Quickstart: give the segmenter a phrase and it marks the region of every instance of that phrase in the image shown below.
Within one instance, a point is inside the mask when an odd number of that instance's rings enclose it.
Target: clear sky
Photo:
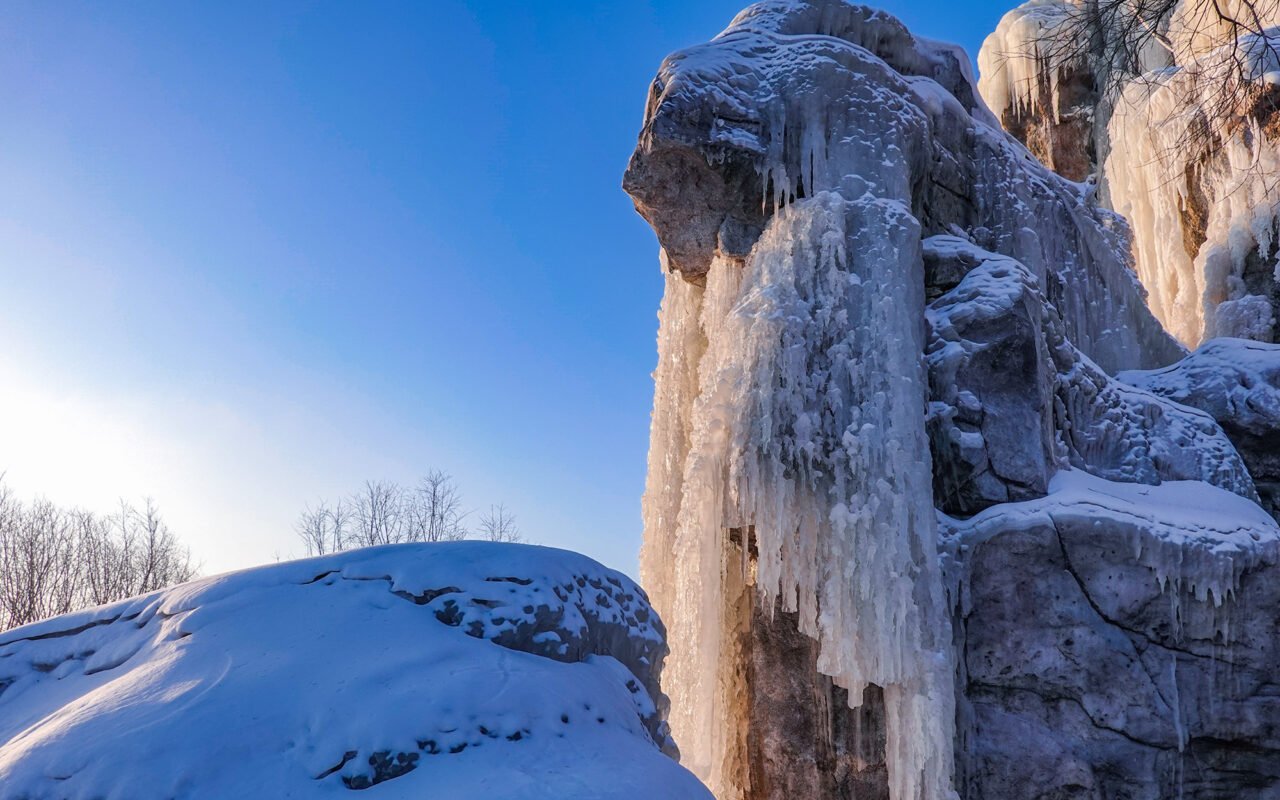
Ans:
[[[615,0],[611,2],[144,2],[86,3],[9,0],[0,11],[0,469],[18,492],[105,511],[120,497],[153,496],[209,573],[302,553],[292,528],[302,506],[355,489],[366,478],[410,482],[433,467],[453,473],[471,509],[505,502],[530,540],[575,549],[635,574],[660,285],[656,241],[618,186],[639,127],[648,83],[665,53],[709,39],[726,25],[745,0]],[[1010,4],[895,1],[882,4],[923,35],[960,42],[973,52]]]

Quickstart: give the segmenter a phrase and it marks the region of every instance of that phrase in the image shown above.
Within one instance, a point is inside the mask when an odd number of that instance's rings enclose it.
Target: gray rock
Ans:
[[[1122,372],[1118,377],[1124,381],[1181,404],[1202,410],[1216,419],[1240,453],[1252,476],[1264,507],[1280,520],[1280,345],[1237,339],[1211,339],[1185,359],[1161,370]]]
[[[1113,481],[1155,484],[1168,480],[1201,480],[1255,500],[1257,496],[1248,469],[1216,422],[1208,415],[1111,378],[1075,348],[1056,309],[1047,303],[1032,272],[1016,260],[985,251],[955,237],[937,236],[924,241],[925,258],[934,275],[954,275],[968,268],[954,286],[931,303],[926,314],[930,335],[927,351],[931,397],[929,428],[934,464],[935,502],[948,513],[969,514],[993,504],[1044,496],[1052,473],[1067,464]]]
[[[1243,519],[1254,530],[1240,538],[1227,530],[1241,519],[1218,507],[1162,514],[1158,505],[1128,506],[1107,496],[1114,488],[1101,483],[1097,492],[1004,507],[965,523],[947,521],[947,539],[952,555],[962,700],[959,717],[958,784],[965,798],[1256,798],[1280,798],[1280,646],[1274,610],[1280,607],[1280,537],[1264,515]],[[1223,569],[1233,587],[1226,598],[1195,597],[1211,573]],[[1134,511],[1155,512],[1145,519]]]

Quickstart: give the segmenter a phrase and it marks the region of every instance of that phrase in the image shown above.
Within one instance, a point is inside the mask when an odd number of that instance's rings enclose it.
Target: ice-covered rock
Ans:
[[[1125,221],[1094,205],[1087,188],[1055,176],[1003,133],[971,84],[967,59],[956,47],[914,38],[898,20],[884,13],[838,0],[778,1],[754,4],[711,42],[669,55],[651,87],[644,126],[623,182],[638,210],[654,227],[669,267],[692,280],[703,281],[715,255],[742,264],[776,209],[821,191],[838,192],[847,202],[869,197],[901,204],[925,235],[959,233],[987,250],[1018,259],[1031,270],[1062,316],[1072,342],[1107,371],[1168,363],[1182,354],[1146,309],[1144,292],[1135,279]]]
[[[1280,164],[1280,99],[1273,79],[1280,64],[1280,8],[1274,4],[1189,0],[1168,4],[1115,4],[1104,8],[1084,0],[1032,0],[1007,13],[980,53],[981,91],[1006,126],[1043,161],[1076,180],[1096,171],[1101,197],[1133,225],[1136,265],[1154,313],[1175,336],[1190,347],[1216,335],[1274,341],[1280,316],[1276,266],[1280,253],[1280,203],[1273,181]],[[1121,58],[1112,41],[1139,29],[1151,32],[1136,59]]]
[[[1098,124],[1098,117],[1108,112],[1099,106],[1102,77],[1090,59],[1078,57],[1089,48],[1075,46],[1078,7],[1067,0],[1032,0],[1008,12],[984,43],[978,55],[980,93],[1007,131],[1019,139],[1043,163],[1070,180],[1083,181],[1094,171],[1099,152],[1105,152],[1106,139],[1098,140],[1099,133],[1105,134],[1105,118]]]
[[[1253,478],[1265,508],[1280,519],[1280,345],[1237,339],[1211,339],[1185,359],[1160,370],[1122,372],[1118,377],[1124,381],[1181,404],[1202,410],[1218,421],[1241,455]]]
[[[1055,308],[1046,302],[1032,273],[1015,259],[990,253],[954,237],[939,236],[924,240],[925,259],[935,274],[960,271],[943,265],[963,262],[969,270],[954,287],[933,301],[925,312],[931,336],[927,347],[931,393],[930,425],[936,499],[940,508],[955,513],[971,513],[992,504],[1043,496],[1053,472],[1066,464],[1114,481],[1156,484],[1170,480],[1200,480],[1256,500],[1251,474],[1217,423],[1208,415],[1113,379],[1074,347]]]
[[[153,594],[0,633],[0,797],[59,800],[337,796],[376,785],[379,798],[708,798],[706,790],[673,760],[657,678],[666,652],[662,624],[634,582],[577,554],[541,547],[470,542],[389,546],[282,564],[201,580]]]
[[[644,580],[671,629],[672,660],[663,685],[673,696],[672,724],[689,764],[723,800],[808,796],[948,800],[956,787],[968,798],[1110,797],[1116,781],[1148,779],[1080,728],[1049,739],[1053,719],[1024,710],[1022,703],[1057,702],[1053,671],[1038,684],[1031,653],[1023,665],[1027,691],[954,697],[973,649],[1051,640],[1055,596],[1027,591],[1045,609],[973,625],[965,598],[995,596],[1019,576],[993,586],[967,556],[984,541],[1012,542],[1032,519],[1072,529],[1056,537],[1111,547],[1103,556],[1082,553],[1099,584],[1084,595],[1104,609],[1135,596],[1196,626],[1208,615],[1244,630],[1275,614],[1275,598],[1251,588],[1274,561],[1276,524],[1257,506],[1252,477],[1213,415],[1113,379],[1117,370],[1161,368],[1187,355],[1147,310],[1123,218],[1097,206],[1093,187],[1055,176],[1003,131],[975,94],[962,53],[912,36],[891,16],[838,0],[780,0],[755,4],[711,42],[671,55],[658,72],[624,185],[659,238],[666,275],[645,501]],[[1147,694],[1136,673],[1098,670],[1080,675],[1081,704],[1134,692],[1149,709],[1131,712],[1138,737],[1175,717],[1188,733],[1171,746],[1248,776],[1222,784],[1230,790],[1266,785],[1266,770],[1243,765],[1234,748],[1272,748],[1265,726],[1225,737],[1227,725],[1270,713],[1269,689],[1223,691],[1238,706],[1224,717]],[[1075,583],[1058,547],[1032,552],[1018,568]],[[972,519],[942,518],[951,582],[943,582],[933,497],[947,510]],[[978,707],[1015,723],[1027,736],[970,724]],[[1101,630],[1111,668],[1132,649],[1119,631]],[[1228,657],[1197,650],[1206,659],[1187,674],[1224,668]],[[1108,709],[1099,719],[1123,740],[1129,723]],[[1235,521],[1225,527],[1203,517],[1220,506]],[[1183,760],[1161,756],[1152,769],[1181,769]],[[1046,774],[1048,789],[1009,777]],[[1087,767],[1096,790],[1069,781]]]
[[[941,527],[956,610],[960,673],[958,786],[966,798],[989,798],[1271,798],[1280,790],[1280,639],[1275,634],[1276,611],[1280,608],[1280,529],[1255,503],[1199,482],[1170,482],[1159,486],[1113,483],[1075,471],[1056,477],[1046,498],[995,506],[966,521],[944,518]]]

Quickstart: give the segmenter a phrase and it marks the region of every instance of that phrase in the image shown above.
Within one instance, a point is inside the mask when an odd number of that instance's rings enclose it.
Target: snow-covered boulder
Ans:
[[[1249,500],[1199,482],[1171,482],[1156,486],[1111,482],[1073,471],[1058,474],[1044,499],[995,506],[965,521],[942,518],[959,643],[958,788],[966,798],[1129,798],[1139,800],[1178,798],[1273,798],[1280,792],[1280,640],[1275,631],[1280,605],[1280,530],[1265,512]]]
[[[543,547],[467,542],[382,547],[269,566],[202,580],[134,599],[0,633],[0,796],[7,800],[154,800],[349,796],[351,790],[371,788],[373,798],[710,798],[705,789],[673,759],[657,680],[666,651],[663,628],[643,592],[627,578],[577,554]]]
[[[1181,404],[1199,409],[1217,420],[1248,466],[1264,506],[1280,520],[1280,345],[1230,338],[1210,340],[1185,359],[1159,370],[1121,372],[1119,379]]]

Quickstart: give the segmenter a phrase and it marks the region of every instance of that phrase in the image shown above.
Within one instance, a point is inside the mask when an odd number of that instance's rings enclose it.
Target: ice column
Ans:
[[[723,683],[725,575],[751,565],[727,562],[727,529],[753,529],[758,550],[754,583],[766,606],[799,612],[801,630],[819,642],[818,667],[859,702],[868,683],[885,688],[888,728],[887,762],[893,800],[950,798],[954,707],[949,624],[939,576],[929,454],[924,428],[923,291],[919,225],[901,203],[864,194],[851,202],[835,192],[821,192],[778,210],[743,266],[717,258],[702,288],[670,276],[662,309],[648,482],[644,506],[646,529],[641,571],[668,626],[672,653],[663,682],[673,704],[670,720],[686,763],[724,799],[739,794],[724,768],[728,695]]]

